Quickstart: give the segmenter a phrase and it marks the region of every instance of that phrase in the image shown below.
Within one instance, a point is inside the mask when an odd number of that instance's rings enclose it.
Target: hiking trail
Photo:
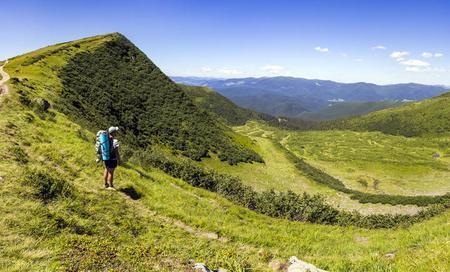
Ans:
[[[6,60],[4,64],[1,66],[0,67],[0,74],[2,77],[0,81],[0,95],[3,95],[8,93],[9,91],[9,89],[7,85],[5,84],[10,78],[9,74],[4,71],[4,67],[8,62],[8,60]]]

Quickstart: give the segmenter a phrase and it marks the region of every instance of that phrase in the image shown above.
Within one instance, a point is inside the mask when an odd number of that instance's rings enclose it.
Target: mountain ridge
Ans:
[[[421,100],[441,94],[447,91],[446,88],[439,86],[410,83],[406,83],[382,85],[361,82],[353,83],[341,83],[328,80],[314,80],[301,78],[287,77],[238,78],[232,79],[202,79],[194,78],[172,77],[176,82],[202,86],[207,86],[217,91],[240,106],[254,110],[277,115],[291,117],[298,117],[304,112],[316,112],[328,106],[329,103],[334,101],[357,102],[371,102],[387,100]],[[268,101],[272,101],[273,105],[266,106]],[[268,100],[267,96],[272,96]]]

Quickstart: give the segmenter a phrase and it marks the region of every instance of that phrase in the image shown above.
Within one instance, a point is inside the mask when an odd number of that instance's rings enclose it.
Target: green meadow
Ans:
[[[93,50],[110,36],[88,39],[74,49],[63,48],[59,45],[12,59],[5,68],[12,78],[21,79],[21,84],[10,84],[11,92],[0,98],[0,158],[0,215],[0,271],[190,271],[194,262],[204,262],[215,268],[222,267],[232,271],[273,271],[268,264],[277,260],[284,262],[292,255],[329,271],[448,271],[450,267],[450,210],[430,219],[407,228],[381,229],[368,229],[323,225],[277,219],[262,215],[234,204],[218,194],[194,187],[182,180],[174,178],[157,169],[138,167],[131,159],[116,169],[116,192],[103,190],[102,166],[95,162],[94,135],[89,127],[84,127],[60,112],[55,104],[63,88],[56,72],[74,53]],[[259,153],[266,163],[242,163],[232,166],[213,157],[204,159],[197,164],[242,178],[243,182],[259,190],[273,189],[323,194],[331,204],[344,209],[356,209],[366,213],[389,212],[415,212],[418,207],[361,204],[340,193],[311,181],[295,168],[286,153],[286,148],[345,181],[348,186],[368,191],[395,190],[410,194],[417,193],[435,194],[414,181],[415,175],[403,183],[393,180],[407,174],[407,167],[422,166],[417,171],[428,177],[435,187],[445,192],[445,184],[432,180],[430,172],[444,177],[446,166],[446,139],[435,138],[428,143],[425,138],[407,140],[375,133],[333,132],[295,132],[276,129],[257,122],[249,122],[244,126],[236,127],[231,135],[235,141]],[[376,190],[369,181],[366,189],[353,173],[363,172],[358,160],[351,160],[353,154],[362,158],[365,145],[370,138],[374,147],[365,166],[369,167],[373,161],[380,160],[380,169],[396,160],[399,167],[388,171],[389,179],[382,179],[376,170],[367,170],[366,174],[381,179]],[[41,109],[38,98],[46,98],[52,106],[48,109]],[[344,148],[360,137],[362,143],[355,145],[355,152]],[[22,92],[26,88],[32,100],[26,102]],[[388,153],[387,144],[393,144],[396,150]],[[441,153],[440,159],[429,158],[436,152]],[[34,63],[22,65],[31,58]],[[336,163],[342,160],[343,168]],[[418,148],[419,143],[426,147]]]

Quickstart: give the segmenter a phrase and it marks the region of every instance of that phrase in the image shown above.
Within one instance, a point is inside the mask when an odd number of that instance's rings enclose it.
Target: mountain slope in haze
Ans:
[[[327,106],[331,102],[335,101],[356,102],[370,102],[388,100],[421,100],[441,94],[448,90],[441,86],[433,86],[411,83],[405,84],[379,85],[367,83],[342,83],[324,80],[314,80],[288,77],[217,79],[200,78],[190,77],[172,77],[176,82],[210,87],[227,97],[239,105],[247,107],[256,110],[264,109],[266,113],[272,114],[276,113],[283,116],[294,117],[301,113],[301,110],[293,110],[293,108],[304,109],[311,112],[315,112]],[[271,108],[267,108],[267,96],[270,96],[277,101]],[[277,112],[283,104],[288,104],[283,111]],[[295,106],[290,105],[287,103],[294,103]],[[242,103],[239,101],[247,101]]]
[[[187,95],[191,98],[195,105],[202,109],[206,110],[213,113],[219,118],[223,119],[227,124],[232,125],[243,125],[248,121],[252,119],[257,119],[266,114],[261,114],[247,109],[241,108],[225,97],[216,92],[208,87],[194,86],[179,84],[179,85]]]
[[[429,134],[437,134],[448,133],[450,129],[450,92],[445,94],[429,99],[404,105],[399,107],[373,112],[363,116],[333,121],[325,122],[320,124],[327,128],[347,129],[363,131],[380,131],[388,134],[408,136],[417,136]]]
[[[297,117],[304,119],[309,120],[331,120],[360,115],[388,108],[398,107],[406,103],[406,102],[386,100],[387,101],[363,102],[341,102],[333,103],[326,107],[316,112],[304,112]]]
[[[255,161],[260,161],[259,156],[251,150],[237,143],[228,135],[233,132],[217,123],[216,119],[208,113],[196,107],[180,88],[165,75],[144,54],[122,35],[118,34],[103,37],[103,39],[109,38],[98,44],[94,49],[74,53],[67,61],[65,65],[58,67],[57,76],[61,85],[61,90],[58,101],[60,110],[71,116],[76,120],[97,129],[104,128],[114,125],[121,127],[124,141],[132,146],[144,147],[150,144],[163,144],[193,159],[197,160],[207,156],[209,152],[217,153],[221,159],[231,163]],[[80,45],[76,42],[61,45],[57,48],[37,55],[25,60],[25,66],[44,63],[56,58],[55,53],[65,54],[65,50],[69,51],[77,49]]]

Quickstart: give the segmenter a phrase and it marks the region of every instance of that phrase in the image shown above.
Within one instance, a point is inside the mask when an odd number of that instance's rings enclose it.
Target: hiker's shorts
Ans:
[[[104,161],[104,163],[105,167],[109,169],[113,169],[117,167],[118,163],[118,161],[116,160],[108,160]]]

